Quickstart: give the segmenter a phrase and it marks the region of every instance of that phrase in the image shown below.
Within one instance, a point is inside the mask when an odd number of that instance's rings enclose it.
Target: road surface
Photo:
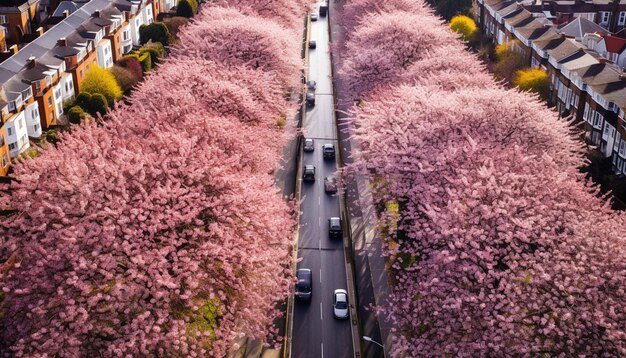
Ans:
[[[321,148],[324,143],[333,143],[337,149],[337,138],[334,114],[328,28],[328,17],[320,17],[318,21],[311,22],[310,39],[316,41],[317,47],[309,51],[309,59],[308,80],[317,81],[316,102],[314,107],[307,109],[303,126],[305,137],[315,139],[315,152],[303,153],[303,165],[311,164],[316,167],[316,181],[312,183],[302,183],[302,197],[298,251],[298,257],[302,259],[298,264],[298,268],[310,268],[313,273],[312,298],[310,302],[295,301],[294,310],[291,353],[293,358],[346,358],[353,357],[351,330],[349,320],[337,320],[333,318],[332,303],[333,290],[340,288],[346,289],[345,258],[341,239],[330,239],[328,235],[328,218],[340,215],[339,197],[325,194],[323,185],[324,177],[333,174],[336,169],[335,160],[323,160]]]

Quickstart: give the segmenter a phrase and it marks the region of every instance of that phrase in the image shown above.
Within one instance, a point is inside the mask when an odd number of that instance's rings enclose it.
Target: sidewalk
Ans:
[[[392,357],[393,340],[392,325],[384,316],[377,314],[370,309],[373,306],[384,306],[391,292],[385,260],[382,254],[383,250],[382,243],[377,231],[377,218],[370,189],[369,178],[362,176],[350,179],[346,183],[346,193],[345,197],[349,216],[349,223],[353,247],[360,322],[361,335],[367,336],[384,345],[384,356]],[[332,0],[330,4],[331,41],[335,49],[331,54],[333,65],[333,74],[337,100],[336,109],[339,126],[339,147],[344,164],[349,166],[359,154],[359,145],[351,136],[352,131],[351,124],[345,122],[345,113],[353,104],[352,99],[342,96],[343,84],[340,77],[336,76],[336,71],[341,65],[341,45],[344,40],[342,29],[336,24],[345,0]],[[363,357],[382,357],[381,346],[361,340]]]

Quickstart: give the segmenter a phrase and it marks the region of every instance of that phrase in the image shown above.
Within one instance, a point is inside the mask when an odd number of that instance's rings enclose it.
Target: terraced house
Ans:
[[[150,0],[129,1],[125,0],[93,0],[64,8],[61,18],[38,36],[0,64],[0,106],[2,106],[2,118],[0,134],[0,156],[2,161],[0,167],[0,175],[6,175],[10,164],[10,158],[14,158],[30,147],[29,138],[39,138],[46,129],[56,126],[63,115],[63,102],[73,98],[80,90],[82,82],[93,64],[106,68],[139,45],[139,26],[154,22],[154,3]]]
[[[525,58],[528,67],[541,67],[547,71],[551,80],[549,103],[563,116],[571,116],[582,123],[584,137],[587,142],[596,146],[603,156],[612,160],[614,173],[626,176],[626,76],[623,71],[626,64],[626,13],[626,0],[552,1],[474,0],[475,18],[479,27],[497,44],[507,43]],[[611,30],[620,31],[612,35]]]

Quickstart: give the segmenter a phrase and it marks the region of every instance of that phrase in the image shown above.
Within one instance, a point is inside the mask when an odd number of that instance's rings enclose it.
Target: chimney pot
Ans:
[[[69,10],[65,10],[63,13],[63,18],[65,18],[69,17],[70,13]]]
[[[91,15],[95,18],[101,17],[100,16],[100,12],[101,11],[97,10]]]
[[[67,46],[67,39],[64,37],[60,37],[62,38],[59,38],[57,42],[58,46]]]
[[[28,68],[33,68],[36,64],[36,58],[34,56],[30,56],[28,59],[28,60],[27,64]]]

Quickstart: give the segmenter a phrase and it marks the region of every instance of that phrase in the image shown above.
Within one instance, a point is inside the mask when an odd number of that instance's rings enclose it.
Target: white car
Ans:
[[[348,302],[348,298],[347,291],[343,289],[335,289],[333,296],[333,314],[335,318],[340,319],[344,319],[348,318],[349,313]]]
[[[311,21],[317,21],[318,19],[318,14],[316,13],[311,13],[310,17],[311,19]]]

